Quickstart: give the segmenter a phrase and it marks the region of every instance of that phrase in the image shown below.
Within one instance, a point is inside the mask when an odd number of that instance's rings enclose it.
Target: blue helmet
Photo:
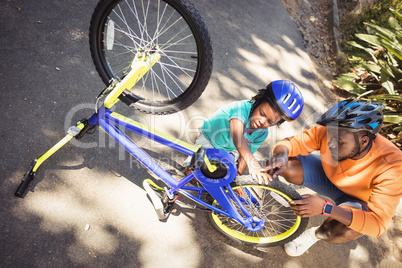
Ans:
[[[304,105],[304,99],[300,91],[295,84],[289,81],[285,80],[277,80],[270,83],[267,87],[267,92],[268,100],[281,115],[284,120],[288,121],[292,121],[296,119],[301,113],[303,109]]]
[[[373,134],[377,134],[381,128],[383,123],[383,113],[384,105],[380,103],[375,103],[369,102],[362,100],[358,100],[348,99],[338,103],[333,107],[326,112],[318,119],[317,124],[329,127],[337,127],[341,128],[346,129],[352,132],[356,132],[362,130],[368,131]]]

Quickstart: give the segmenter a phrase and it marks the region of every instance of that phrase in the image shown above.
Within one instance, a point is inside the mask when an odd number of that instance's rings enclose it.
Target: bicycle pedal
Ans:
[[[164,220],[166,219],[168,215],[165,214],[164,210],[164,206],[162,201],[160,198],[152,188],[151,189],[150,183],[148,180],[144,180],[143,182],[143,186],[150,198],[156,212],[159,219],[160,220]]]

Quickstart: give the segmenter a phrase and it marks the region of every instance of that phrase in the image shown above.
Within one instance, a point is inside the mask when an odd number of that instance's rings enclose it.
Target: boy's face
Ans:
[[[252,112],[250,119],[250,128],[253,129],[258,129],[267,128],[274,125],[281,120],[281,116],[269,103],[265,102],[261,104]]]

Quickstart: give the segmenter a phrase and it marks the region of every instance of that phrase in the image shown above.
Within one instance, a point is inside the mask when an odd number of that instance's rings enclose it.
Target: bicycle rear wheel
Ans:
[[[232,187],[236,192],[251,215],[258,218],[263,219],[265,224],[263,229],[257,232],[248,231],[242,224],[233,219],[214,212],[208,214],[208,218],[213,227],[226,237],[243,244],[259,247],[269,247],[281,245],[296,238],[305,230],[308,223],[308,218],[302,218],[294,214],[288,203],[291,200],[300,199],[301,197],[297,192],[285,184],[277,180],[273,181],[268,185],[260,185],[249,176],[240,176],[235,179]],[[220,207],[215,199],[212,203],[215,206]],[[238,207],[239,214],[244,215],[239,208]],[[232,203],[237,206],[235,202]]]
[[[97,70],[104,83],[109,84],[111,78],[121,78],[128,72],[135,56],[158,52],[162,57],[151,69],[129,92],[125,91],[120,97],[126,104],[144,112],[158,114],[169,114],[184,109],[196,101],[204,90],[210,78],[212,70],[212,47],[206,25],[193,5],[186,0],[101,0],[96,7],[92,16],[89,35],[90,47],[92,57]]]

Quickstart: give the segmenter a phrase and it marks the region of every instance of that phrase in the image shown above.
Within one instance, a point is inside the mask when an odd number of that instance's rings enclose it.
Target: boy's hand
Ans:
[[[254,170],[250,169],[249,172],[253,179],[258,181],[259,184],[264,184],[264,182],[267,186],[269,182],[273,180],[271,176],[267,173],[261,171],[262,167],[261,168],[255,169]]]

